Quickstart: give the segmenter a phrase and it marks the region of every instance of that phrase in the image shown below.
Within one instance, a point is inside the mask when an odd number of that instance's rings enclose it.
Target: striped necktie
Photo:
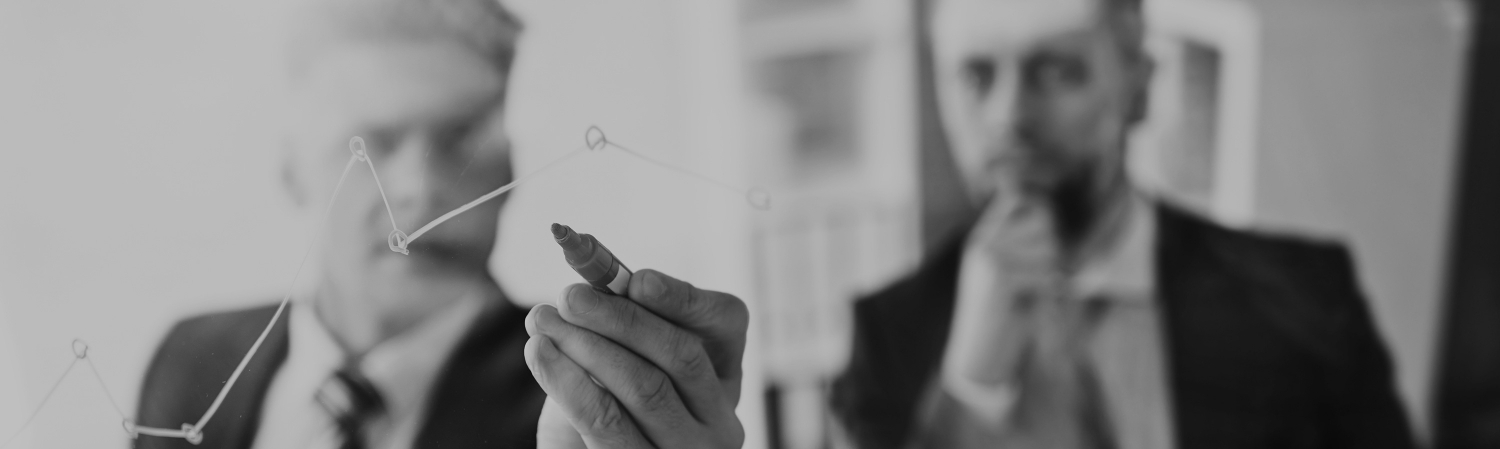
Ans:
[[[936,382],[930,388],[919,412],[916,434],[906,447],[916,449],[967,449],[990,448],[1035,449],[1111,449],[1116,447],[1112,427],[1097,374],[1085,349],[1095,326],[1110,305],[1105,300],[1074,300],[1054,291],[1018,293],[1012,312],[1002,325],[1008,330],[1007,338],[1022,340],[1016,345],[996,344],[993,348],[1008,347],[1017,354],[1003,357],[1012,361],[996,368],[1014,373],[1010,385],[1019,394],[1000,416],[979,412]]]
[[[334,372],[320,387],[315,396],[316,401],[333,417],[343,441],[340,449],[366,449],[367,445],[364,436],[364,429],[370,422],[385,412],[384,401],[375,386],[352,366],[347,366]]]

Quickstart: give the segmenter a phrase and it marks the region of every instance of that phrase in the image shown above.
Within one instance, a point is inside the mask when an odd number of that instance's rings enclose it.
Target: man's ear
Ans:
[[[1134,125],[1140,123],[1147,114],[1150,86],[1155,70],[1155,62],[1146,46],[1146,29],[1145,18],[1139,4],[1119,7],[1131,9],[1116,12],[1111,14],[1112,19],[1109,23],[1123,47],[1122,51],[1127,67],[1126,74],[1129,84],[1127,112],[1127,124]]]
[[[1154,59],[1149,55],[1145,49],[1141,49],[1139,55],[1134,58],[1130,72],[1130,94],[1127,119],[1129,124],[1135,125],[1144,120],[1148,110],[1151,84],[1154,75],[1156,64]]]

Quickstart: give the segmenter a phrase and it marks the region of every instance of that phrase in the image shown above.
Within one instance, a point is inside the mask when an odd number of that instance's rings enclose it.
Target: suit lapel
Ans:
[[[265,398],[276,373],[286,360],[289,346],[287,315],[291,310],[290,304],[248,364],[210,422],[205,426],[203,447],[249,449],[253,446]],[[251,319],[242,321],[245,326],[259,328],[269,321],[275,310],[275,306],[254,312]],[[244,341],[242,347],[233,348],[227,353],[239,355],[247,353],[254,341]],[[207,397],[215,396],[223,383],[212,383],[214,388]],[[238,364],[239,358],[234,357],[234,363]]]
[[[1162,287],[1162,300],[1169,315],[1178,312],[1200,313],[1210,305],[1249,314],[1239,319],[1269,326],[1260,336],[1287,339],[1307,355],[1323,359],[1337,356],[1319,331],[1317,304],[1292,276],[1296,270],[1291,268],[1303,261],[1287,259],[1272,245],[1224,228],[1163,203],[1158,203],[1157,285]]]
[[[919,400],[940,364],[952,319],[963,238],[957,238],[932,253],[913,275],[872,296],[857,303],[855,308],[856,334],[850,367],[836,388],[834,401],[862,445],[874,448],[897,447],[910,434]]]
[[[528,339],[523,323],[525,312],[503,298],[476,321],[469,334],[455,351],[432,388],[427,407],[426,420],[414,444],[415,448],[475,447],[519,448],[534,448],[537,422],[545,395],[536,383],[524,361],[523,348]]]
[[[1159,237],[1157,252],[1157,279],[1167,357],[1178,447],[1231,447],[1264,445],[1292,434],[1290,424],[1310,421],[1317,405],[1305,402],[1316,395],[1316,382],[1309,382],[1308,367],[1316,365],[1318,341],[1302,318],[1300,302],[1305,302],[1285,281],[1265,277],[1279,267],[1265,267],[1264,247],[1240,240],[1248,238],[1167,206],[1158,206]]]

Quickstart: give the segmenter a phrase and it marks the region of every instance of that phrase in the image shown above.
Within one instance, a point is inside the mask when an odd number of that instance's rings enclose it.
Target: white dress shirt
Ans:
[[[1155,216],[1148,202],[1132,195],[1115,241],[1084,257],[1072,275],[1063,280],[1072,294],[1066,300],[1100,300],[1109,302],[1085,347],[1099,382],[1116,447],[1123,449],[1169,449],[1174,446],[1164,342],[1155,286]],[[1003,225],[1003,213],[985,213],[966,244],[960,271],[955,315],[940,375],[940,388],[982,421],[1003,426],[1017,404],[1018,386],[1011,382],[978,380],[962,373],[972,373],[973,354],[1002,350],[1003,341],[993,341],[1005,331],[995,328],[1005,320],[993,319],[996,294],[999,266],[981,252],[993,247],[992,237],[981,230]]]
[[[403,449],[411,447],[424,422],[429,394],[454,349],[468,333],[483,306],[481,298],[469,296],[444,307],[403,333],[379,343],[359,360],[359,369],[380,393],[385,405],[385,413],[365,426],[366,447],[373,449]],[[346,360],[345,353],[316,315],[311,303],[294,302],[288,316],[290,346],[287,358],[276,374],[265,399],[261,422],[254,441],[254,449],[337,449],[341,440],[334,418],[314,399],[319,388]]]

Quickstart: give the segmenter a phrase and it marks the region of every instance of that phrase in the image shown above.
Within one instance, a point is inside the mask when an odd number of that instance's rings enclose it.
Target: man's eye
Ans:
[[[988,93],[994,84],[996,76],[996,67],[993,61],[981,59],[974,59],[966,63],[964,69],[964,76],[968,84],[974,88],[977,93],[984,94]]]
[[[476,127],[477,122],[472,121],[447,127],[438,132],[435,139],[438,149],[445,151],[449,151],[454,150],[465,143]]]
[[[1089,76],[1089,70],[1080,61],[1068,59],[1051,59],[1041,62],[1034,67],[1033,74],[1034,79],[1039,85],[1052,87],[1075,86],[1087,83]]]

